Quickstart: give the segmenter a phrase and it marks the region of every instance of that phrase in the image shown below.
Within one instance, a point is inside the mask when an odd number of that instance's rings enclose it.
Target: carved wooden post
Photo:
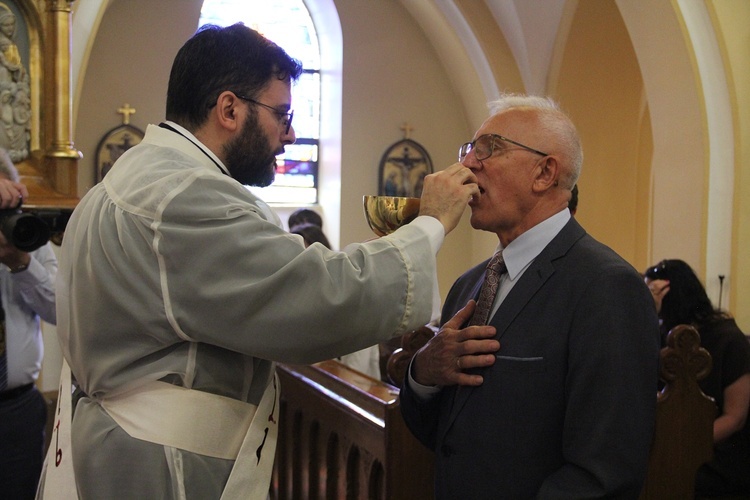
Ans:
[[[669,332],[666,347],[662,348],[660,356],[660,375],[666,386],[657,396],[657,412],[654,439],[650,453],[648,475],[639,500],[652,500],[694,498],[696,472],[700,466],[713,457],[713,423],[718,411],[714,400],[703,393],[697,382],[709,374],[712,367],[711,355],[700,345],[700,336],[696,329],[689,325],[678,325]]]

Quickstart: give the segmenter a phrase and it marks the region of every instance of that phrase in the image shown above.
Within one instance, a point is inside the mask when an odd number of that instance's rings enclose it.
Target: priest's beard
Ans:
[[[258,122],[257,115],[249,115],[244,122],[240,135],[224,147],[225,155],[225,162],[231,176],[236,180],[244,185],[263,187],[270,185],[275,180],[276,162],[275,154],[280,154],[283,150],[278,153],[274,153]]]

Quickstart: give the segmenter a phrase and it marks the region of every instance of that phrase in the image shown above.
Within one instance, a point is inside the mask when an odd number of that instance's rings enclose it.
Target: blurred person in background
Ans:
[[[661,323],[662,344],[666,344],[666,337],[670,330],[680,324],[690,325],[696,328],[700,335],[702,347],[708,351],[712,358],[712,368],[707,377],[698,382],[703,392],[715,400],[719,411],[713,428],[714,448],[714,459],[699,469],[696,481],[696,494],[700,496],[739,494],[750,496],[750,424],[748,420],[748,410],[750,406],[750,343],[730,314],[714,307],[703,285],[691,267],[684,261],[677,259],[668,259],[646,269],[645,280],[653,295]]]
[[[43,462],[47,409],[45,401],[35,384],[40,372],[44,351],[40,320],[54,325],[56,321],[54,285],[57,272],[57,260],[49,242],[32,252],[17,249],[0,231],[0,291],[2,324],[0,328],[0,497],[17,500],[34,498]],[[0,209],[14,211],[28,195],[26,187],[20,183],[17,170],[6,151],[0,148]]]

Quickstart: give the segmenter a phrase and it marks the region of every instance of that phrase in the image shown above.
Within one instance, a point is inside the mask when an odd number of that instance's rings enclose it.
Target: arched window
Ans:
[[[275,183],[265,188],[249,188],[270,203],[282,203],[295,205],[314,204],[318,202],[318,159],[320,135],[321,67],[318,39],[312,20],[303,0],[204,0],[200,17],[199,26],[210,24],[225,26],[240,22],[256,30],[279,45],[291,56],[301,61],[304,69],[299,81],[292,87],[292,106],[294,110],[293,126],[297,137],[295,144],[286,146],[285,153],[278,158],[278,167]]]

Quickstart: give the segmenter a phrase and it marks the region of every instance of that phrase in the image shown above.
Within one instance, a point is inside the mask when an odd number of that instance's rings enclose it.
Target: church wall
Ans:
[[[161,0],[157,2],[146,0],[112,0],[102,18],[84,75],[75,123],[75,145],[84,155],[79,167],[79,192],[82,196],[95,182],[96,153],[99,141],[109,130],[122,124],[123,116],[116,112],[126,103],[137,111],[130,116],[130,124],[144,131],[149,123],[158,123],[164,119],[167,83],[172,60],[181,45],[196,29],[200,10],[201,0]]]
[[[437,171],[455,162],[458,146],[471,138],[473,132],[467,124],[458,99],[451,90],[445,70],[419,27],[397,0],[336,2],[344,35],[340,246],[374,237],[363,218],[362,195],[377,193],[378,169],[381,156],[391,144],[403,138],[404,132],[398,128],[407,121],[414,129],[410,136],[428,150]],[[136,109],[129,121],[144,131],[148,123],[157,123],[163,119],[167,82],[172,59],[181,45],[195,31],[200,11],[201,0],[164,0],[156,3],[145,0],[112,0],[102,18],[85,72],[76,119],[75,144],[84,154],[79,171],[79,191],[82,196],[93,184],[97,143],[107,131],[121,123],[117,110],[126,102]],[[471,264],[465,260],[466,246],[471,230],[466,217],[460,226],[448,239],[440,255],[440,284],[444,295],[455,277]]]
[[[471,139],[474,131],[468,125],[458,97],[452,90],[446,72],[424,34],[411,16],[397,0],[336,0],[343,33],[343,102],[342,106],[341,245],[373,237],[363,218],[362,195],[376,193],[378,185],[378,168],[382,155],[389,146],[404,137],[400,127],[406,121],[413,127],[411,138],[423,145],[430,154],[435,170],[442,170],[457,161],[459,145]],[[460,226],[449,235],[439,255],[439,277],[443,297],[457,276],[468,268],[472,262],[466,259],[472,231],[465,216]]]
[[[732,231],[735,236],[732,245],[732,280],[726,282],[725,286],[723,307],[728,307],[745,333],[750,335],[750,257],[747,249],[750,248],[750,111],[750,41],[750,26],[747,21],[750,17],[750,3],[743,0],[712,0],[707,2],[713,10],[715,24],[721,35],[720,42],[725,59],[724,64],[731,69],[730,80],[735,136],[735,186]]]
[[[651,248],[674,248],[662,229],[655,231],[660,239],[655,247],[650,240],[653,213],[658,212],[657,225],[670,228],[669,239],[679,240],[684,225],[664,218],[669,206],[685,203],[678,189],[657,192],[658,208],[648,206],[649,173],[647,169],[653,149],[648,131],[659,126],[659,110],[645,104],[637,67],[626,41],[639,33],[622,34],[609,6],[595,6],[600,2],[580,1],[577,28],[571,31],[566,46],[558,48],[563,58],[557,81],[551,83],[552,94],[561,99],[582,130],[586,154],[579,217],[592,234],[612,246],[639,269],[663,255],[651,255]],[[340,246],[372,237],[362,217],[361,196],[377,191],[377,168],[384,149],[404,136],[399,127],[405,121],[415,128],[411,136],[430,151],[435,168],[441,169],[455,161],[457,145],[469,139],[475,131],[449,81],[448,72],[419,26],[398,0],[336,0],[344,36],[344,56]],[[200,9],[200,0],[112,0],[103,19],[87,65],[75,121],[74,142],[84,154],[79,170],[79,192],[82,196],[93,184],[96,146],[104,133],[122,122],[116,110],[126,102],[137,109],[130,122],[140,128],[163,119],[167,77],[173,55],[195,29]],[[741,257],[750,240],[750,152],[747,113],[736,113],[738,135],[734,255],[730,305],[746,330],[750,328],[750,287],[744,292],[739,284],[750,283],[750,260]],[[743,0],[715,0],[711,2],[721,27],[732,68],[738,110],[750,108],[746,22],[750,6]],[[443,297],[455,277],[471,265],[495,243],[492,235],[476,235],[465,216],[460,226],[449,237],[439,256],[441,290]],[[688,234],[690,255],[702,266],[700,244],[696,250],[693,233]],[[610,58],[601,57],[595,45],[610,36]],[[595,75],[607,84],[597,88],[590,75],[601,64]],[[595,23],[604,24],[604,33],[597,31]],[[669,135],[680,137],[679,130],[672,130]],[[603,123],[601,109],[607,109]]]
[[[606,8],[581,0],[575,23],[586,33],[573,33],[559,45],[559,70],[549,89],[571,113],[582,131],[587,158],[582,183],[580,220],[597,237],[614,247],[638,268],[664,255],[652,256],[652,248],[678,248],[682,223],[664,219],[669,207],[694,205],[695,199],[678,188],[657,193],[659,208],[650,207],[654,177],[644,178],[644,164],[649,165],[654,151],[653,138],[666,143],[651,127],[664,129],[665,106],[682,106],[677,100],[650,106],[645,96],[636,101],[637,76],[618,26],[609,27],[617,56],[606,62],[589,43],[606,38],[589,23],[617,22]],[[418,26],[398,0],[336,0],[345,39],[341,244],[372,237],[363,220],[360,197],[377,189],[377,165],[385,148],[403,136],[398,127],[405,120],[415,128],[411,136],[427,148],[437,169],[453,163],[457,146],[470,138],[476,125],[467,121],[467,111],[452,92],[447,77],[452,68],[439,65],[434,43],[427,43]],[[141,129],[163,119],[168,73],[174,54],[196,28],[201,0],[102,0],[109,5],[99,27],[83,76],[84,80],[74,113],[74,145],[85,154],[79,165],[79,195],[83,195],[93,185],[96,145],[105,133],[122,122],[116,110],[127,102],[137,110],[130,122]],[[732,225],[732,272],[725,289],[723,306],[728,307],[746,333],[750,332],[750,262],[746,250],[750,245],[750,112],[750,59],[748,52],[750,3],[745,0],[705,0],[711,11],[730,76],[736,148],[735,195]],[[494,247],[494,236],[471,230],[467,215],[448,239],[438,258],[442,296],[455,277]],[[46,354],[40,386],[45,390],[56,390],[61,360],[54,327],[44,324]],[[653,32],[663,36],[667,29],[649,30],[647,21],[629,11],[624,13],[633,45],[643,44],[653,53]],[[586,82],[595,63],[620,73],[625,82],[611,82],[613,89],[596,89]],[[601,113],[591,102],[597,100],[610,119],[621,120],[626,133],[603,134],[596,129]],[[675,64],[672,41],[659,39],[658,64]],[[669,137],[692,136],[695,120],[669,124]],[[655,246],[650,240],[655,216],[657,225],[671,228]],[[80,10],[103,2],[91,0],[79,0],[73,5]],[[700,250],[695,250],[694,238],[688,234],[691,253],[701,265]],[[668,170],[662,175],[684,181],[688,178],[683,169],[679,176]],[[628,82],[624,95],[613,91]],[[637,149],[635,156],[625,151],[629,146]],[[619,222],[606,227],[613,216]],[[624,231],[616,231],[622,218]],[[573,53],[573,46],[579,46],[581,53]],[[596,18],[597,8],[606,10]],[[609,213],[617,207],[624,213]]]
[[[648,226],[648,213],[638,207],[640,178],[649,176],[648,166],[639,160],[644,156],[650,162],[649,152],[641,150],[640,134],[642,111],[643,84],[636,57],[626,29],[615,3],[592,0],[580,0],[574,16],[565,46],[557,49],[562,51],[557,81],[550,83],[551,92],[568,112],[579,130],[584,148],[584,163],[579,186],[579,204],[576,216],[589,233],[612,248],[640,271],[649,264],[637,250],[646,246],[640,227]]]

